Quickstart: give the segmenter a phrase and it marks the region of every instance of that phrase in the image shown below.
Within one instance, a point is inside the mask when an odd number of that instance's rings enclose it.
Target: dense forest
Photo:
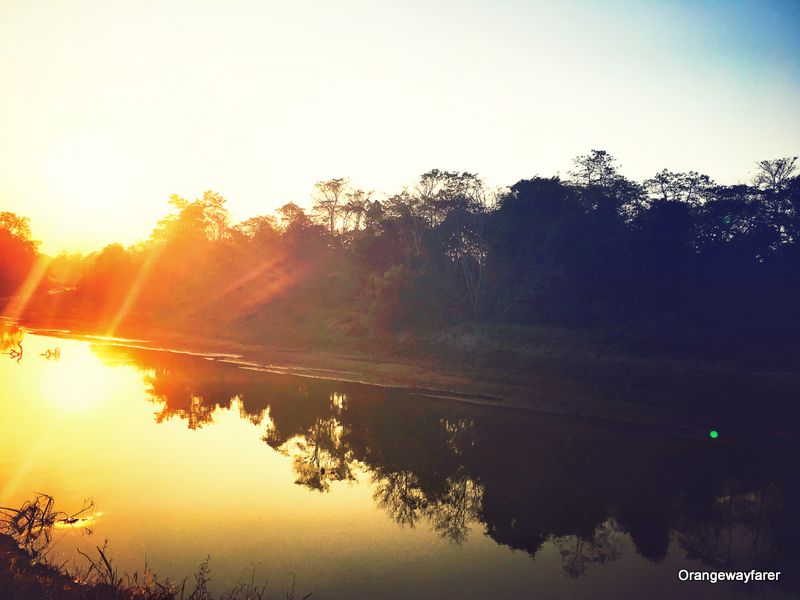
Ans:
[[[28,310],[87,320],[113,331],[126,324],[148,324],[197,331],[245,331],[249,336],[326,346],[423,334],[464,323],[501,327],[545,325],[588,332],[626,348],[665,353],[796,358],[800,299],[800,185],[796,157],[761,161],[750,184],[720,185],[703,173],[662,171],[642,183],[622,177],[614,157],[602,150],[577,157],[568,178],[536,176],[499,189],[489,189],[475,173],[430,170],[399,194],[383,196],[354,187],[344,178],[317,182],[310,211],[288,202],[273,215],[257,216],[232,225],[224,198],[211,190],[195,201],[172,195],[170,212],[158,222],[149,238],[129,248],[114,243],[87,257],[62,255],[48,261],[38,298]],[[3,212],[0,216],[0,296],[11,296],[41,259],[26,218]]]

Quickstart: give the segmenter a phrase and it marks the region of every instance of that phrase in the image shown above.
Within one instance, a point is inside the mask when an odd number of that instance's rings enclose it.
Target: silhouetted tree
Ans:
[[[320,216],[327,226],[331,235],[335,234],[337,222],[347,191],[348,184],[346,179],[341,178],[317,182],[315,185],[314,211]]]
[[[758,169],[753,182],[759,188],[777,192],[783,191],[789,184],[797,169],[798,156],[766,160],[762,160],[757,163]]]
[[[32,240],[29,219],[11,212],[0,212],[0,296],[12,294],[17,291],[18,287],[24,282],[31,271],[36,260],[38,243]]]

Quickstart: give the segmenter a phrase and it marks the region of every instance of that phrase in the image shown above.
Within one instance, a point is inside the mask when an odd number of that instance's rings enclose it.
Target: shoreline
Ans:
[[[636,402],[614,395],[592,394],[575,382],[559,376],[538,377],[534,374],[473,368],[468,372],[463,365],[445,362],[445,369],[431,361],[426,365],[392,356],[368,356],[358,351],[338,352],[257,344],[227,337],[196,334],[147,327],[136,329],[122,328],[113,336],[106,336],[89,324],[65,320],[42,322],[35,319],[20,319],[19,324],[32,333],[158,351],[194,354],[250,370],[403,389],[415,394],[443,401],[467,403],[491,409],[518,410],[647,427],[668,435],[703,440],[707,434],[707,417],[700,411],[689,412],[647,401]],[[763,446],[785,445],[784,436],[771,431],[755,431],[728,437],[722,442]],[[711,372],[725,380],[725,371],[713,372],[708,365],[693,365],[700,373]],[[674,368],[688,370],[687,362],[661,361]],[[577,362],[586,361],[586,370],[598,367],[592,360],[580,357]],[[632,371],[630,376],[647,378],[648,373]],[[605,357],[594,362],[599,363],[617,359]],[[621,361],[637,362],[630,358],[620,357]],[[643,366],[651,364],[641,360]]]

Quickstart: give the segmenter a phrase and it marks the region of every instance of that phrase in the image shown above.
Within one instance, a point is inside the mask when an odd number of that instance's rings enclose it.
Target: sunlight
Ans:
[[[13,321],[19,318],[25,310],[31,298],[46,274],[51,258],[44,255],[38,255],[36,261],[33,265],[25,280],[12,297],[4,312],[4,316]]]
[[[54,149],[51,156],[49,177],[52,184],[57,192],[61,202],[69,201],[72,207],[82,212],[105,207],[109,202],[109,194],[114,190],[129,188],[134,181],[134,170],[132,161],[118,144],[109,139],[95,134],[84,133],[66,139]]]
[[[142,289],[155,262],[160,254],[159,250],[153,250],[147,254],[123,300],[106,330],[106,337],[114,337],[118,326],[125,319],[134,303],[140,296]]]
[[[114,369],[98,368],[97,359],[90,354],[72,354],[69,361],[63,361],[55,368],[41,373],[39,381],[42,394],[60,411],[66,413],[83,413],[91,410],[101,405],[103,401],[110,397],[110,393],[115,384],[116,375]],[[87,376],[91,372],[91,385],[87,385]]]
[[[103,512],[96,512],[80,517],[66,518],[58,521],[54,523],[53,527],[57,529],[85,529],[93,526],[99,517],[103,516]]]
[[[265,304],[287,289],[297,281],[301,279],[307,268],[297,266],[291,274],[277,270],[280,260],[277,256],[261,261],[261,262],[214,293],[209,294],[206,298],[196,304],[194,310],[199,313],[224,298],[229,311],[243,313]]]
[[[800,505],[800,437],[795,431],[800,365],[800,0],[415,2],[277,2],[0,0],[0,264],[0,598],[203,599],[307,598],[480,600],[490,598],[788,597],[800,592],[800,520],[790,507]],[[729,575],[773,568],[770,587],[738,589]],[[693,575],[711,574],[723,585],[705,589]]]

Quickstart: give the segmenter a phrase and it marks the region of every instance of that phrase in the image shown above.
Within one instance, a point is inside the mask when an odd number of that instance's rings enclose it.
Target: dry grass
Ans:
[[[144,570],[131,573],[121,573],[109,555],[107,541],[101,546],[96,546],[96,556],[77,550],[87,563],[69,570],[63,565],[52,564],[47,557],[52,544],[52,530],[59,524],[69,525],[78,522],[93,510],[95,504],[90,500],[86,501],[80,511],[71,514],[55,510],[53,497],[38,492],[33,499],[25,502],[19,509],[0,507],[0,587],[7,598],[18,600],[47,600],[51,599],[84,600],[265,600],[272,598],[307,600],[312,593],[297,598],[293,574],[291,589],[278,596],[267,595],[268,582],[256,585],[254,569],[249,582],[239,584],[226,593],[214,596],[208,587],[211,581],[210,555],[201,563],[192,578],[192,583],[186,577],[179,583],[162,580],[145,563]]]

